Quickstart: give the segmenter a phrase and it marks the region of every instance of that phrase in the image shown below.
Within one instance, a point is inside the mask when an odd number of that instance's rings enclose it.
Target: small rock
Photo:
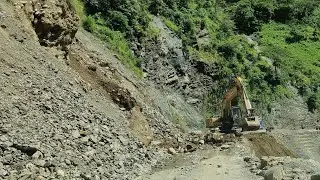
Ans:
[[[166,80],[165,84],[172,84],[178,81],[179,79],[179,78],[176,74],[175,76]]]
[[[89,64],[88,69],[92,71],[96,71],[97,69],[98,68],[94,65],[90,65]]]
[[[43,157],[43,154],[39,151],[36,152],[36,153],[32,155],[32,158],[35,159],[39,159]]]
[[[2,143],[8,147],[10,147],[14,144],[10,141],[4,141],[4,143]]]
[[[225,144],[221,146],[221,150],[225,150],[230,149],[230,145]]]
[[[294,168],[292,172],[297,174],[301,174],[303,171],[302,170],[298,168]]]
[[[51,163],[53,162],[48,161],[47,160],[43,167],[47,168],[50,167],[54,167],[55,165]]]
[[[50,167],[54,167],[55,165],[48,161],[42,160],[37,160],[36,162],[35,160],[35,165],[46,168]]]
[[[118,138],[121,142],[122,144],[126,146],[127,144],[128,146],[128,140],[123,137],[124,136],[119,135]]]
[[[80,130],[79,133],[82,137],[89,135],[88,134],[86,131]]]
[[[89,141],[89,137],[82,137],[81,140],[81,142],[86,143]]]
[[[5,24],[1,24],[0,27],[4,29],[8,28],[7,27]]]
[[[89,175],[81,174],[80,173],[80,177],[84,179],[85,180],[91,180],[91,177]]]
[[[71,165],[71,161],[67,159],[65,159],[65,163],[68,165]]]
[[[244,161],[248,163],[249,162],[251,161],[251,157],[248,156],[244,158]]]
[[[79,138],[81,136],[78,130],[76,130],[72,132],[72,136],[75,138]]]
[[[263,157],[262,159],[261,157],[260,164],[260,169],[261,169],[265,168],[268,164],[268,160],[267,159]]]
[[[90,138],[91,141],[95,143],[98,143],[99,141],[97,137],[93,135],[91,135]]]
[[[61,177],[64,177],[65,175],[64,171],[60,169],[57,170],[57,175]]]
[[[42,176],[39,176],[35,179],[38,180],[44,180],[47,179]]]
[[[202,160],[210,159],[209,158],[205,156],[201,158],[203,159]]]
[[[256,171],[257,169],[256,165],[252,165],[249,170],[252,172]]]
[[[27,1],[21,1],[19,2],[23,5],[26,5],[27,3]]]
[[[1,168],[0,171],[0,176],[4,176],[8,175],[8,172],[5,170]]]
[[[217,165],[218,168],[221,168],[223,166],[221,165]]]
[[[151,143],[151,146],[157,146],[161,144],[163,142],[159,141],[151,141],[150,145]]]
[[[203,140],[201,140],[200,139],[199,144],[204,145],[205,141]]]
[[[168,149],[168,153],[170,154],[175,155],[176,153],[175,149],[171,147],[171,148]]]
[[[30,170],[30,172],[33,172],[37,171],[38,168],[33,164],[32,163],[28,163],[26,166],[26,168]]]
[[[261,170],[257,170],[256,175],[263,176],[263,171]]]
[[[197,99],[191,98],[187,100],[187,103],[190,104],[196,104],[201,100]]]
[[[89,151],[84,154],[87,156],[93,156],[95,154],[96,150],[92,149],[94,150]]]
[[[193,166],[194,165],[198,164],[200,163],[196,161],[192,161]]]
[[[44,166],[46,162],[45,160],[39,160],[35,161],[35,163],[37,166],[44,167]]]
[[[177,136],[177,141],[181,143],[185,142],[184,141],[183,138],[179,136],[178,138]]]
[[[116,54],[113,55],[113,56],[118,59],[120,59],[120,57]]]

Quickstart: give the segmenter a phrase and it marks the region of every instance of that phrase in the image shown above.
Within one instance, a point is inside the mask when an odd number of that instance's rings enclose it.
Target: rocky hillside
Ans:
[[[169,108],[163,94],[140,79],[120,63],[117,55],[108,49],[98,40],[88,33],[78,29],[79,25],[79,19],[68,1],[0,1],[0,81],[1,85],[0,92],[0,179],[74,179],[78,178],[89,179],[100,179],[106,177],[110,179],[131,179],[150,169],[160,159],[164,158],[168,155],[165,147],[156,151],[162,143],[166,142],[166,147],[177,147],[177,138],[183,136],[180,132],[172,123],[169,115],[162,111]]]

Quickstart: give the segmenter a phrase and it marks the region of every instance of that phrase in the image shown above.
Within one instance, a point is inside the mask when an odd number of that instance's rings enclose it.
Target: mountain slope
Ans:
[[[158,87],[167,91],[175,91],[182,95],[187,103],[196,108],[202,119],[219,114],[221,98],[228,87],[230,76],[235,75],[243,77],[248,88],[248,93],[256,108],[267,124],[275,126],[286,126],[287,122],[273,123],[273,107],[286,103],[290,98],[303,99],[300,111],[310,111],[309,115],[313,119],[319,116],[317,111],[318,103],[318,77],[317,54],[319,31],[319,5],[313,1],[303,1],[297,0],[285,1],[254,1],[248,0],[226,1],[188,0],[142,1],[118,0],[111,3],[107,1],[88,0],[84,1],[85,11],[81,13],[85,29],[106,41],[112,47],[123,53],[122,59],[125,63],[134,64],[142,69],[146,78],[153,81]],[[185,121],[190,128],[199,126],[200,122],[193,124],[191,119]],[[304,122],[308,127],[312,127],[315,122],[313,120]],[[121,41],[121,46],[114,46],[116,39]],[[293,121],[302,121],[300,118]],[[133,51],[127,50],[128,46]]]

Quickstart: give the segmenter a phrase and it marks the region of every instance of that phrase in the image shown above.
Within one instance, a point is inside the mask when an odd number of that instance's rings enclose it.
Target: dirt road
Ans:
[[[166,166],[156,170],[152,173],[139,178],[137,180],[214,180],[229,180],[233,179],[248,180],[257,180],[271,177],[274,179],[281,179],[285,178],[290,179],[309,179],[314,175],[320,173],[320,166],[319,162],[307,158],[302,158],[279,139],[277,134],[267,133],[250,133],[245,135],[237,142],[225,144],[219,147],[206,147],[205,150],[201,150],[188,154],[180,154],[172,157],[172,159],[166,163]]]
[[[153,174],[144,176],[137,179],[138,180],[164,180],[162,179],[171,180],[209,180],[213,179],[218,180],[232,179],[249,180],[257,180],[263,178],[254,174],[250,172],[250,168],[244,160],[244,158],[249,151],[244,146],[239,143],[235,143],[237,144],[233,144],[209,150],[203,150],[190,154],[182,155],[174,157],[172,159],[163,169],[159,171],[155,170]]]
[[[251,180],[264,179],[249,172],[247,168],[245,163],[241,157],[233,156],[219,155],[221,156],[216,156],[206,160],[204,160],[193,165],[187,166],[178,167],[173,169],[169,169],[152,174],[142,178],[139,180],[148,180],[146,179],[155,180],[161,180],[165,179],[170,180],[212,180],[212,179],[219,180],[233,179],[246,180]]]

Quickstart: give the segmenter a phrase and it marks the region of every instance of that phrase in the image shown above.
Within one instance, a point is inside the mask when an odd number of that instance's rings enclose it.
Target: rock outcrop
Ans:
[[[31,22],[38,37],[41,45],[51,47],[55,46],[60,47],[62,51],[67,51],[69,46],[72,42],[78,29],[79,19],[76,14],[72,6],[69,1],[63,0],[64,1],[56,0],[33,0],[31,1],[21,1],[15,4],[17,9],[23,9]]]

